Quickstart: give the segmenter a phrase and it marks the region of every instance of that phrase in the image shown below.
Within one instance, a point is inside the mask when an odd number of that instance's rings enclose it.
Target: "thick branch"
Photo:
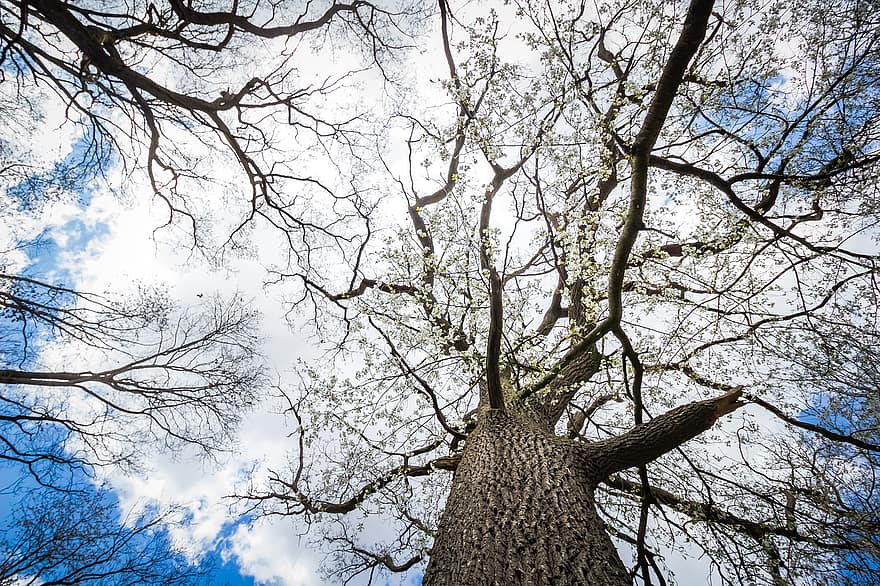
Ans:
[[[628,432],[618,436],[584,446],[588,457],[597,464],[596,471],[600,479],[621,470],[648,463],[663,455],[710,428],[718,418],[735,410],[745,403],[738,400],[742,393],[742,388],[738,387],[719,397],[678,407],[642,425],[637,426]]]
[[[632,173],[629,206],[624,224],[615,250],[608,283],[609,319],[613,325],[618,325],[622,316],[622,289],[625,271],[630,254],[642,224],[647,188],[647,173],[650,154],[662,128],[691,58],[695,55],[705,35],[713,3],[711,0],[692,0],[680,36],[664,68],[641,129],[632,147]]]
[[[712,0],[693,0],[689,7],[682,31],[661,74],[658,84],[641,129],[631,149],[632,163],[632,174],[629,206],[612,261],[608,282],[608,316],[565,354],[546,376],[530,387],[524,390],[519,399],[523,400],[549,385],[566,366],[575,360],[606,334],[618,326],[623,315],[622,298],[625,272],[638,232],[642,228],[647,189],[647,174],[650,154],[665,121],[688,65],[698,49],[706,33],[709,18],[713,4]]]
[[[540,395],[531,397],[530,402],[547,418],[547,422],[552,426],[557,422],[581,385],[589,380],[599,371],[601,363],[601,356],[594,344],[587,348],[576,358],[563,367],[546,391]]]
[[[496,173],[496,177],[487,189],[480,216],[480,260],[482,270],[488,272],[489,284],[490,319],[487,345],[486,362],[487,391],[490,409],[503,409],[504,401],[500,375],[501,342],[503,323],[503,283],[492,261],[491,246],[490,219],[493,199],[500,188],[504,178]]]
[[[271,38],[297,35],[323,27],[337,14],[343,12],[355,12],[360,8],[368,7],[373,8],[368,2],[357,0],[351,3],[333,3],[324,14],[312,21],[305,21],[298,19],[294,24],[271,27],[266,27],[255,25],[246,18],[233,12],[201,12],[192,8],[190,2],[185,3],[181,0],[170,0],[172,8],[181,20],[190,23],[206,26],[227,26],[241,30],[258,37],[265,38]]]
[[[101,43],[93,35],[70,11],[61,4],[52,0],[33,0],[34,7],[44,15],[45,19],[71,40],[79,49],[87,60],[103,72],[119,79],[128,86],[142,90],[166,102],[186,109],[206,112],[232,108],[233,104],[215,103],[173,91],[129,67],[116,56],[105,50]]]
[[[418,289],[412,285],[381,282],[374,279],[362,278],[360,284],[356,287],[342,293],[329,295],[328,298],[332,301],[344,300],[363,295],[368,289],[373,288],[386,293],[393,294],[403,293],[412,295],[417,293]]]
[[[562,306],[562,294],[564,286],[564,280],[560,275],[557,285],[552,294],[550,303],[539,325],[536,330],[536,334],[546,336],[550,333],[558,320],[568,316],[568,308]]]

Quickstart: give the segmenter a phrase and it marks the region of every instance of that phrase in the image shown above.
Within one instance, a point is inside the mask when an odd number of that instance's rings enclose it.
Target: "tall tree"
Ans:
[[[304,88],[285,40],[354,30],[371,59],[386,49],[401,49],[415,11],[363,3],[294,6],[290,16],[273,3],[183,3],[95,6],[82,2],[3,0],[1,72],[23,87],[32,75],[50,84],[86,125],[88,153],[105,140],[124,153],[143,148],[140,168],[199,248],[208,249],[203,221],[213,209],[229,244],[243,244],[248,229],[268,227],[280,238],[289,263],[272,266],[269,279],[288,288],[297,319],[310,314],[316,335],[328,347],[328,360],[301,372],[300,396],[289,395],[296,442],[293,464],[245,496],[266,513],[335,520],[320,525],[340,574],[412,570],[427,561],[427,584],[666,583],[663,554],[669,546],[704,555],[726,583],[868,583],[878,566],[877,423],[877,254],[878,86],[880,27],[876,2],[646,2],[595,3],[514,1],[494,9],[438,1],[432,45],[443,67],[419,62],[409,76],[382,69],[393,113],[386,122],[365,116],[324,116],[346,75]],[[224,151],[247,178],[239,205],[222,207],[195,165]],[[252,58],[257,39],[279,39],[264,75],[231,67]],[[292,156],[279,138],[279,122],[298,135]],[[395,520],[391,529],[367,531],[376,518]],[[632,560],[619,557],[615,542],[631,545]]]
[[[439,82],[436,66],[413,82],[444,88],[449,101],[438,105],[425,93],[399,103],[380,140],[378,171],[360,178],[374,196],[357,232],[324,242],[322,263],[276,270],[328,342],[332,367],[304,371],[301,397],[290,397],[298,444],[292,470],[275,474],[247,496],[267,514],[336,519],[323,527],[335,560],[327,568],[342,575],[409,570],[427,561],[424,584],[666,584],[662,553],[670,546],[705,555],[725,583],[869,583],[878,566],[876,362],[868,350],[877,340],[877,228],[879,20],[872,2],[804,3],[625,2],[610,4],[523,1],[484,14],[440,0],[436,32],[447,75]],[[395,533],[382,539],[364,528],[376,514],[396,518]],[[631,545],[632,560],[622,560],[613,541]]]

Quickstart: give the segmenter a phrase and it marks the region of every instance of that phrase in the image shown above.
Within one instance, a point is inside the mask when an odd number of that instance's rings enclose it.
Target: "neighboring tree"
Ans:
[[[115,586],[130,585],[177,585],[207,583],[205,569],[193,565],[180,554],[174,553],[166,530],[174,521],[169,514],[159,514],[149,511],[119,515],[117,504],[104,491],[91,487],[81,487],[72,493],[45,489],[33,491],[17,506],[0,531],[0,585],[6,586],[83,584]]]
[[[377,34],[410,15],[384,11],[367,2],[293,5],[270,2],[187,2],[1,0],[0,13],[0,209],[4,222],[0,253],[0,464],[24,471],[30,482],[69,494],[72,480],[94,474],[100,465],[135,469],[146,451],[192,445],[209,454],[228,446],[229,434],[258,397],[265,380],[258,351],[257,312],[242,298],[219,300],[209,294],[200,308],[184,309],[160,291],[141,290],[124,299],[78,290],[75,283],[27,268],[33,251],[47,243],[45,235],[20,227],[31,226],[48,203],[64,199],[87,200],[96,188],[135,192],[143,184],[168,205],[168,225],[188,231],[191,246],[210,256],[216,250],[203,219],[219,208],[227,214],[227,250],[235,248],[240,232],[262,218],[286,231],[306,228],[294,211],[300,199],[312,189],[322,197],[336,196],[290,160],[289,146],[274,130],[280,120],[299,141],[296,147],[344,148],[349,138],[345,120],[321,115],[325,97],[346,87],[353,72],[316,71],[300,79],[297,60],[315,44],[354,51],[365,62],[378,61],[399,34]],[[111,535],[102,533],[113,508],[109,506],[72,541],[42,539],[49,533],[19,532],[26,557],[7,567],[49,584],[62,566],[72,582],[83,582],[87,567],[64,557],[76,550],[134,556],[133,551],[103,549]],[[59,163],[45,153],[56,148],[31,139],[33,132],[53,110],[63,111],[76,132],[58,131],[61,141],[73,135],[72,151]],[[207,176],[208,162],[231,161],[224,177]],[[30,513],[51,505],[60,495],[30,503]],[[68,507],[58,524],[86,514]]]
[[[375,171],[359,178],[360,191],[373,197],[344,239],[328,235],[311,264],[275,270],[330,347],[322,365],[302,371],[301,397],[290,396],[298,447],[291,467],[248,491],[255,508],[269,515],[297,515],[319,526],[333,553],[327,571],[346,578],[382,570],[403,573],[427,561],[423,584],[667,584],[663,558],[669,547],[705,559],[724,584],[873,583],[880,563],[880,523],[877,341],[878,179],[880,152],[880,12],[872,2],[622,2],[617,4],[515,1],[484,14],[440,0],[437,44],[446,60],[446,82],[430,64],[399,99],[380,139]],[[449,101],[443,104],[415,84],[445,88]]]
[[[276,6],[275,2],[222,2],[36,1],[3,0],[0,5],[0,204],[5,223],[0,261],[0,382],[3,386],[0,457],[28,466],[40,482],[56,462],[132,463],[132,446],[147,445],[150,438],[194,443],[211,452],[252,402],[262,381],[256,362],[255,313],[242,299],[206,301],[202,310],[183,310],[163,295],[150,291],[125,301],[76,289],[74,284],[26,270],[29,257],[43,239],[22,229],[49,203],[66,198],[77,200],[101,187],[122,192],[142,178],[168,207],[168,224],[187,230],[193,247],[208,255],[217,252],[204,219],[207,215],[231,228],[223,250],[236,249],[237,234],[263,219],[296,240],[295,230],[331,231],[317,221],[306,224],[296,213],[300,197],[340,199],[289,157],[291,147],[274,131],[280,120],[297,136],[297,150],[317,146],[329,150],[350,141],[346,123],[321,114],[325,98],[349,84],[350,69],[335,74],[323,68],[299,78],[297,58],[310,54],[310,43],[352,51],[368,62],[377,62],[400,36],[396,23],[413,16],[406,11],[390,12],[364,2]],[[69,123],[77,127],[71,152],[60,162],[50,160],[45,146],[28,140],[53,108],[63,110]],[[62,372],[35,368],[35,350],[49,340],[82,345],[88,354],[104,354],[105,363],[73,364]],[[82,417],[69,417],[72,401],[81,395],[91,397]],[[232,160],[224,178],[205,175],[213,162]],[[92,449],[91,455],[70,453],[72,438]],[[106,424],[112,420],[124,427],[135,420],[134,434]],[[33,388],[54,389],[55,399],[49,400]]]
[[[258,399],[266,378],[258,352],[257,313],[242,299],[208,301],[202,310],[180,311],[162,292],[143,291],[126,303],[10,275],[2,275],[8,287],[0,290],[4,335],[0,385],[0,461],[23,467],[39,484],[63,489],[69,484],[71,474],[92,473],[96,466],[118,466],[136,470],[141,455],[158,445],[169,447],[198,446],[206,455],[224,448],[241,416]],[[30,360],[28,343],[44,347],[52,341],[58,356]],[[74,364],[74,369],[56,370],[51,364]],[[9,339],[15,327],[21,340]]]
[[[54,235],[40,226],[40,213],[50,199],[64,197],[65,185],[54,179],[58,166],[38,181],[19,181],[14,172],[0,203],[5,208],[0,239],[0,462],[22,470],[40,484],[67,487],[71,474],[90,473],[95,465],[137,467],[139,456],[155,445],[197,444],[208,454],[223,447],[243,412],[257,400],[264,377],[259,353],[258,313],[241,298],[221,299],[209,294],[197,308],[183,308],[160,288],[143,286],[116,295],[79,292],[63,281],[70,278]],[[59,188],[58,194],[37,191],[38,186]],[[0,160],[8,168],[15,168],[14,160]],[[31,259],[46,257],[36,264]]]
[[[332,230],[332,225],[304,224],[298,209],[321,197],[331,203],[339,197],[306,169],[319,155],[309,153],[350,149],[356,135],[348,127],[358,113],[326,114],[326,101],[355,83],[357,70],[379,62],[404,39],[403,28],[417,15],[417,11],[383,9],[369,2],[223,2],[116,0],[3,0],[0,4],[0,79],[17,104],[16,115],[32,115],[41,106],[30,101],[48,98],[81,128],[80,168],[96,172],[110,161],[121,164],[126,179],[146,180],[168,207],[168,224],[190,233],[192,246],[210,251],[213,246],[205,217],[228,226],[229,245],[238,243],[240,234],[255,218],[305,238],[307,229]],[[341,51],[353,55],[344,68],[303,67],[304,58],[316,58],[319,52]],[[231,195],[222,215],[211,215],[226,191]],[[228,161],[222,177],[204,174],[222,167]],[[27,161],[16,161],[16,169],[26,168]]]

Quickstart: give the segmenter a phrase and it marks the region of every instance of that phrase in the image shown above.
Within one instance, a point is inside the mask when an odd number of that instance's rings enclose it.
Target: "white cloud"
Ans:
[[[308,586],[321,583],[316,576],[317,560],[302,548],[303,539],[298,534],[291,523],[268,522],[263,519],[252,524],[239,526],[231,538],[229,554],[235,557],[237,563],[247,575],[253,576],[257,583],[272,586]]]

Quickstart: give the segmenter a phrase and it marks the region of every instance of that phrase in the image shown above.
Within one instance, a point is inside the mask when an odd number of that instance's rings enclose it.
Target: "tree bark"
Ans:
[[[549,429],[525,413],[513,414],[487,409],[467,441],[440,524],[423,584],[431,586],[491,585],[572,585],[621,586],[630,584],[630,580],[594,504],[593,495],[597,480],[595,466],[575,442],[553,435]]]
[[[594,500],[595,487],[612,473],[646,464],[710,428],[718,418],[741,407],[742,387],[734,387],[726,394],[707,400],[685,404],[613,438],[585,444],[555,435],[544,414],[527,409],[507,411],[486,408],[479,416],[478,425],[468,437],[438,529],[423,583],[428,586],[489,585],[559,585],[628,586],[632,582],[597,512]]]

